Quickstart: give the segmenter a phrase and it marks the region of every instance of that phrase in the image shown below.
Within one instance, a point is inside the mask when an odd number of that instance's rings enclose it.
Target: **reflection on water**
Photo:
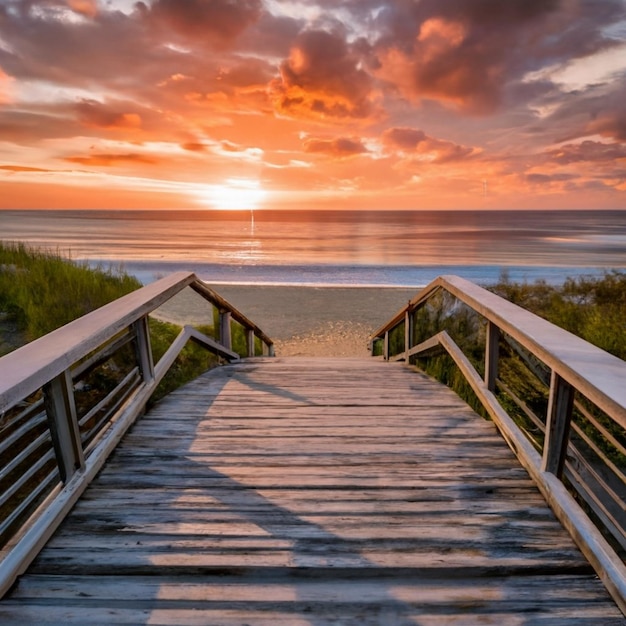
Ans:
[[[364,268],[371,267],[479,266],[570,267],[626,268],[626,212],[612,211],[513,212],[503,211],[419,211],[409,212],[387,211],[350,212],[244,211],[1,211],[0,216],[0,239],[7,241],[21,241],[71,254],[72,258],[121,262],[129,264],[179,263],[196,266],[282,267],[337,266]]]

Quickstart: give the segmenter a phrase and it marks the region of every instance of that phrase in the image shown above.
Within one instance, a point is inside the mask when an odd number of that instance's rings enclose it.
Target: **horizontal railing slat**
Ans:
[[[32,441],[28,446],[17,455],[6,465],[0,470],[0,481],[2,481],[14,471],[41,447],[45,444],[51,444],[51,437],[49,431],[46,430]]]
[[[48,491],[52,491],[55,485],[60,484],[60,478],[56,467],[41,481],[34,490],[30,492],[26,498],[11,512],[11,514],[0,523],[0,539],[23,514],[26,511],[31,507]],[[52,452],[49,457],[52,458]]]

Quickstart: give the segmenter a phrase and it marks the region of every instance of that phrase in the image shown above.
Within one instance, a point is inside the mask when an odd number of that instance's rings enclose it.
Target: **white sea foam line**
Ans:
[[[208,285],[237,286],[245,286],[292,287],[315,288],[333,288],[342,289],[346,288],[361,289],[421,289],[425,287],[426,283],[419,285],[406,285],[382,283],[360,283],[356,284],[352,283],[330,283],[302,282],[254,281],[233,281],[209,280],[201,278],[202,281]]]

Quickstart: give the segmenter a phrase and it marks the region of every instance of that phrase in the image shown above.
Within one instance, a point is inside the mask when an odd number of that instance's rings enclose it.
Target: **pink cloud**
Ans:
[[[419,160],[437,163],[443,163],[455,161],[462,161],[479,153],[477,149],[457,144],[452,142],[434,138],[428,136],[421,130],[403,127],[397,127],[386,130],[382,136],[382,143],[391,151],[398,150],[406,156],[415,157]]]

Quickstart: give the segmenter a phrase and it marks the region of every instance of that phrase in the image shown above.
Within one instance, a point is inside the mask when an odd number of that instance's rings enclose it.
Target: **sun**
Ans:
[[[261,186],[260,181],[247,178],[229,178],[221,184],[208,185],[204,185],[198,190],[198,194],[202,203],[218,210],[252,210],[257,208],[262,204],[268,194]]]

